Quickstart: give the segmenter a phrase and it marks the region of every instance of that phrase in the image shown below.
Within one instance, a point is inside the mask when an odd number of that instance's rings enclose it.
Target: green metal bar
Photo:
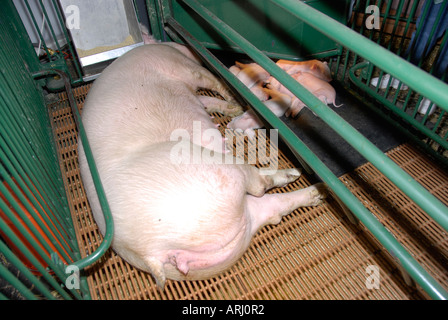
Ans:
[[[38,78],[50,76],[56,74],[60,76],[64,80],[66,92],[78,131],[85,153],[91,174],[103,213],[106,225],[106,229],[103,240],[98,248],[88,256],[71,264],[73,266],[83,269],[99,260],[109,248],[112,242],[114,225],[113,220],[107,200],[93,156],[78,108],[75,101],[68,77],[64,72],[57,70],[46,70],[35,73],[32,75],[35,79]]]
[[[24,196],[13,180],[9,177],[3,167],[2,163],[0,163],[0,174],[11,189],[12,189],[13,193],[38,225],[45,233],[57,250],[63,256],[66,261],[73,259],[73,255],[70,256],[66,255],[72,253],[72,249],[66,244],[71,242],[68,238],[62,239],[60,233],[62,230],[56,230],[53,224],[54,222],[49,220],[46,213],[39,206],[35,207],[40,216],[38,216],[30,205],[27,200],[35,198],[28,192],[26,192],[28,199],[24,197]],[[22,219],[33,232],[39,240],[46,248],[51,253],[51,248],[42,237],[30,221],[27,216],[15,202],[3,184],[0,185],[0,189],[6,193],[2,192],[8,199],[14,208],[19,214]],[[7,158],[2,158],[2,161],[7,161]],[[52,232],[48,232],[48,227],[49,229]]]
[[[313,111],[334,130],[340,135],[368,160],[374,165],[414,201],[426,212],[446,230],[448,230],[448,208],[430,193],[377,148],[373,144],[330,108],[324,104],[296,81],[277,66],[273,61],[268,58],[212,13],[201,5],[195,0],[183,0],[192,8],[219,31],[242,48],[252,59],[261,65],[267,71],[281,82],[287,88],[298,97]],[[328,19],[335,23],[335,31],[341,28],[345,31],[352,32],[352,30],[338,23],[319,12],[298,1],[293,4],[300,5],[301,13],[304,19],[308,18],[313,20]],[[358,34],[354,32],[353,33],[377,48],[381,48]],[[423,72],[430,80],[434,80],[434,78]],[[394,55],[384,49],[388,55]],[[444,88],[448,88],[444,83]],[[448,91],[444,94],[448,96]]]
[[[30,167],[27,174],[22,168],[21,164],[17,161],[16,156],[9,148],[10,144],[5,142],[3,138],[9,138],[3,135],[0,139],[0,154],[2,161],[1,169],[5,165],[8,171],[15,180],[7,183],[15,192],[20,197],[23,204],[34,218],[39,223],[41,228],[45,230],[43,223],[45,221],[54,234],[60,241],[67,251],[71,252],[60,236],[64,236],[65,240],[70,243],[66,236],[64,229],[61,229],[61,223],[66,226],[65,222],[59,214],[63,211],[66,206],[62,202],[58,205],[54,205],[52,199],[61,200],[60,195],[51,191],[47,188],[42,189],[36,182],[32,183],[30,179],[33,175],[31,170],[35,170],[36,166]],[[37,217],[34,210],[37,210],[43,220]],[[5,174],[5,179],[9,179],[9,175]],[[6,131],[8,136],[11,131]],[[35,163],[38,167],[41,164]],[[59,216],[55,216],[56,212]],[[19,186],[22,191],[19,191]],[[53,236],[49,235],[50,239]],[[21,172],[19,174],[17,170]]]
[[[5,197],[11,207],[6,208],[6,203],[1,202],[2,211],[5,213],[8,218],[14,225],[24,236],[33,246],[36,251],[43,257],[48,256],[51,251],[51,247],[49,245],[44,239],[27,217],[14,198],[2,183],[0,187],[1,194]],[[12,207],[22,219],[31,232],[31,233],[26,229],[11,210]],[[35,240],[35,239],[31,237],[31,234],[36,237],[38,241],[43,246],[43,250]]]
[[[55,182],[57,181],[53,164],[55,162],[54,151],[48,143],[50,123],[47,117],[39,110],[39,106],[43,105],[43,97],[37,94],[38,90],[30,90],[24,91],[23,87],[35,88],[35,84],[26,72],[23,63],[22,65],[15,59],[14,48],[7,48],[1,47],[0,52],[5,59],[0,59],[0,67],[7,72],[0,74],[0,80],[3,84],[0,87],[0,94],[2,104],[6,104],[0,110],[1,114],[0,121],[4,122],[2,125],[10,133],[11,137],[17,141],[22,141],[14,148],[20,148],[28,164],[32,165],[42,161],[42,165],[39,169],[39,173],[44,173],[39,181],[57,189]],[[49,179],[45,178],[47,174],[52,178]],[[7,107],[14,105],[15,108]],[[20,128],[18,131],[14,128]],[[30,155],[36,155],[31,158]]]
[[[46,267],[53,269],[57,277],[62,280],[68,277],[64,270],[57,270],[50,256],[52,250],[58,251],[67,262],[73,261],[69,256],[79,257],[79,251],[74,233],[67,247],[64,241],[67,237],[64,227],[73,232],[73,223],[68,209],[64,187],[58,161],[52,139],[50,120],[46,111],[42,91],[29,73],[40,69],[34,49],[22,45],[14,39],[23,38],[23,34],[16,34],[22,25],[20,19],[14,24],[10,24],[5,12],[0,9],[0,39],[9,46],[0,46],[0,185],[2,197],[0,205],[7,223],[0,218],[2,234],[24,250],[19,249],[43,276],[46,282],[53,283],[54,277]],[[56,237],[47,233],[50,242],[36,230],[26,215],[29,212],[45,233],[53,227],[53,221],[56,228],[51,230]],[[30,245],[30,250],[26,250],[9,227],[9,223],[13,224]],[[25,61],[25,57],[33,57],[37,62],[37,68],[31,68],[29,61]],[[34,260],[34,252],[38,252],[45,263]],[[78,291],[74,292],[64,298],[74,297],[82,298]],[[61,286],[55,281],[52,285],[59,290]],[[55,244],[56,250],[47,244]],[[57,230],[61,232],[62,237],[60,239]],[[63,228],[58,223],[66,223]],[[61,240],[59,245],[54,239]],[[42,222],[47,222],[48,228]],[[15,8],[10,10],[16,13]],[[39,211],[35,215],[34,210]]]
[[[29,76],[17,77],[19,73],[13,64],[15,60],[11,59],[7,63],[2,59],[0,65],[10,73],[0,75],[0,79],[3,84],[0,88],[0,121],[4,135],[1,140],[4,152],[8,154],[8,157],[19,172],[19,176],[27,181],[28,188],[22,187],[24,191],[37,189],[43,199],[38,202],[43,207],[49,206],[53,212],[61,212],[61,209],[65,209],[64,214],[69,214],[63,200],[65,199],[63,190],[57,183],[61,178],[54,163],[58,160],[54,157],[55,153],[48,141],[51,137],[49,129],[50,125],[45,113],[38,110],[44,104],[42,97],[31,94],[39,91],[28,90],[24,95],[22,88],[28,85],[34,88],[35,84]],[[55,195],[49,199],[48,194]],[[17,179],[17,183],[21,183],[21,179]],[[29,179],[33,180],[31,184]]]
[[[48,16],[47,11],[44,5],[42,0],[39,0],[40,6],[43,13],[51,34],[55,43],[56,49],[56,50],[60,52],[55,54],[59,55],[62,54],[62,51],[60,47],[56,36],[52,25]],[[55,9],[57,9],[56,7]],[[65,29],[64,27],[63,29]]]
[[[399,108],[394,105],[386,98],[382,96],[376,96],[376,98],[383,104],[388,106],[391,111],[398,115],[402,118],[406,120],[422,132],[427,136],[441,145],[446,149],[448,149],[448,142],[434,132],[428,128],[422,123],[419,122],[414,119],[417,112],[417,108],[416,107],[412,116],[407,113],[403,110]],[[364,90],[372,95],[376,94],[371,88],[355,75],[356,70],[361,69],[367,66],[370,62],[362,62],[352,67],[349,74],[351,81]],[[421,101],[421,96],[419,102]],[[428,110],[429,113],[429,107]]]
[[[4,139],[9,139],[9,137],[0,137],[0,145],[2,148],[1,154],[5,164],[12,176],[16,177],[16,181],[33,204],[40,213],[40,207],[44,208],[48,207],[53,212],[63,213],[65,215],[60,217],[62,218],[67,215],[66,209],[66,205],[64,205],[63,199],[57,192],[56,194],[47,188],[42,188],[38,181],[41,181],[40,177],[36,179],[32,173],[35,168],[30,168],[26,171],[27,167],[23,168],[23,163],[16,157],[18,156],[14,151],[9,148],[14,141],[5,142]],[[56,199],[61,201],[59,204],[54,204],[49,194],[55,195]],[[57,218],[57,222],[67,227],[66,221]],[[35,199],[30,194],[30,189],[33,194],[37,193],[42,196]],[[8,135],[12,132],[8,131]],[[72,236],[74,239],[74,232]]]
[[[374,65],[370,65],[367,74],[366,80],[369,84],[374,70]],[[386,25],[387,24],[383,23],[382,28],[380,32],[377,41],[378,45],[379,44],[381,39],[381,36]],[[374,41],[373,37],[374,37],[375,32],[374,30],[370,30],[369,35],[369,40]],[[362,23],[361,26],[360,33],[362,34],[367,31],[365,29],[365,23]],[[355,53],[355,58],[352,64],[356,64],[357,62],[360,58],[357,53],[356,55]],[[383,72],[381,71],[379,75],[379,83],[380,83],[383,76]],[[377,5],[380,9],[382,1],[380,0],[377,4]],[[371,5],[369,0],[366,5],[367,8],[370,4]],[[378,91],[379,85],[376,89],[377,93]],[[390,1],[389,6],[390,8],[391,3]],[[365,19],[366,15],[364,15]],[[375,1],[372,2],[375,3]],[[361,5],[361,3],[358,4]]]
[[[440,9],[437,15],[437,17],[432,28],[425,47],[424,51],[425,53],[427,49],[428,51],[428,45],[429,47],[431,41],[433,38],[440,20],[442,16],[442,11],[443,13],[444,9],[448,4],[447,0],[446,2],[445,0],[444,7]],[[420,67],[423,62],[425,55],[422,55],[422,57],[418,65],[419,65]],[[420,24],[423,24],[423,22],[426,17],[420,20]],[[425,11],[428,10],[429,6],[427,2]],[[416,27],[419,28],[419,26]]]
[[[382,21],[386,21],[386,19],[388,19],[390,11],[392,5],[392,1],[387,1],[387,6],[385,12],[383,16],[384,20]],[[378,38],[377,43],[381,43],[380,42],[383,37],[384,32],[387,25],[386,23],[383,23],[381,29],[379,33],[379,37]],[[381,8],[381,1],[379,1],[378,7]],[[373,35],[373,32],[372,33]]]
[[[440,124],[441,124],[443,119],[446,112],[443,109],[442,111],[438,117],[438,119],[435,124],[433,129],[431,131],[435,133],[437,129],[439,129]],[[429,110],[428,111],[432,108],[431,107],[427,109]],[[446,136],[445,138],[442,139],[446,140]]]
[[[7,225],[4,220],[0,216],[0,225],[3,231],[6,235],[16,246],[20,251],[33,265],[40,273],[46,281],[50,284],[66,299],[70,299],[70,297],[67,293],[60,289],[59,285],[53,277],[35,257],[26,246]],[[0,207],[17,229],[33,247],[33,248],[39,255],[54,271],[59,278],[65,280],[68,276],[56,268],[54,268],[54,263],[46,253],[37,245],[32,237],[17,219],[11,211],[1,199],[0,202]],[[15,265],[18,266],[23,269],[26,267],[21,263]],[[81,296],[75,292],[73,292],[77,298],[81,298]]]
[[[414,88],[423,87],[422,93],[431,98],[432,102],[444,101],[438,105],[448,111],[448,85],[430,75],[360,35],[300,1],[282,0],[270,0],[287,9],[300,18],[331,38],[345,45],[374,63],[382,66],[384,70],[400,79],[405,79],[409,73],[416,73],[411,77],[407,77],[407,84]],[[266,63],[266,70],[286,86],[291,92],[297,96],[324,121],[340,135],[405,193],[447,231],[448,229],[448,208],[404,171],[332,110],[318,101],[312,94],[303,90],[300,85],[292,79],[281,80],[282,73],[275,69],[275,64],[271,67]]]
[[[139,23],[140,21],[140,15],[138,7],[137,2],[136,0],[131,1],[133,2],[133,6],[136,13],[137,19]]]
[[[310,7],[301,1],[289,0],[270,0],[274,3],[294,14],[300,19],[325,35],[349,48],[374,64],[382,66],[382,69],[396,78],[402,80],[407,85],[416,91],[435,102],[439,106],[448,112],[448,86],[443,82],[430,75],[424,71],[376,44],[370,41],[361,35],[331,18]],[[409,78],[409,74],[414,75]]]
[[[0,251],[8,261],[18,269],[22,274],[24,276],[43,294],[46,298],[52,300],[57,300],[51,293],[48,288],[43,285],[42,282],[37,279],[23,264],[9,249],[0,239]],[[56,286],[55,288],[59,293],[64,294],[63,290],[59,291],[61,287],[55,282]],[[18,283],[16,282],[13,284],[15,285]],[[68,295],[65,297],[70,298]],[[16,281],[20,281],[17,278]]]
[[[438,153],[422,140],[417,137],[409,131],[404,128],[391,117],[384,117],[384,120],[389,124],[395,128],[407,139],[408,139],[411,144],[419,146],[426,153],[430,154],[440,162],[443,166],[448,167],[448,158],[444,157],[441,153]],[[348,89],[351,95],[355,97],[360,101],[361,101],[372,111],[376,114],[380,116],[385,116],[382,110],[378,108],[372,100],[366,100],[365,97],[358,92],[351,89]]]
[[[28,68],[31,73],[40,69],[40,63],[26,30],[17,11],[13,2],[11,1],[2,1],[1,5],[0,16],[1,23],[0,24],[0,43],[7,44],[8,49],[15,46],[20,48],[19,55],[21,55],[26,62]],[[15,35],[12,37],[8,36],[11,34]]]
[[[73,59],[72,59],[76,72],[79,77],[80,78],[75,81],[73,80],[70,74],[69,75],[72,84],[78,83],[79,82],[83,82],[83,76],[79,63],[78,59],[76,57],[75,51],[73,48],[72,43],[65,27],[65,23],[63,18],[59,9],[60,8],[56,2],[56,0],[52,0],[53,6],[58,18],[60,26],[63,31],[71,56],[72,55]],[[67,65],[67,62],[64,60],[65,64]],[[67,71],[68,69],[68,65],[67,67]]]
[[[0,264],[0,276],[15,287],[26,299],[33,300],[37,300],[36,296],[21,282],[17,280],[17,278],[2,264]]]
[[[146,0],[146,4],[151,30],[152,35],[154,36],[156,40],[161,40],[162,38],[163,31],[163,27],[161,26],[159,10],[156,0]]]
[[[388,51],[391,51],[394,35],[395,37],[395,31],[396,31],[400,20],[399,18],[399,14],[395,14],[395,20],[391,34],[392,36],[387,47]],[[383,96],[386,97],[390,94],[389,93],[393,79],[391,76],[388,82],[386,90],[384,90],[384,92]],[[390,0],[387,4],[387,8],[385,13],[384,16],[384,20],[382,21],[386,21],[389,17],[389,15],[392,3]],[[383,27],[380,33],[377,43],[380,44],[382,37],[383,39],[384,30],[386,29],[387,23],[383,23]],[[396,8],[396,12],[401,12],[403,7],[404,3],[403,1],[400,1],[397,10]],[[402,85],[402,81],[401,83],[400,81],[398,89],[396,91],[395,96],[398,97],[399,92]],[[370,83],[370,78],[371,74],[369,74],[369,78],[366,83]],[[378,84],[381,83],[381,77],[378,81]],[[380,87],[380,85],[377,85],[377,91]],[[394,19],[391,15],[391,20]],[[395,97],[394,102],[394,104],[396,99]],[[372,71],[373,69],[373,64],[372,66]]]
[[[52,194],[58,196],[53,200],[62,200],[64,198],[58,191],[52,183],[50,177],[44,171],[46,166],[47,168],[55,164],[44,166],[44,163],[39,161],[45,158],[37,156],[34,152],[30,151],[22,147],[27,145],[27,140],[22,141],[14,136],[16,130],[9,128],[6,118],[1,117],[0,122],[5,130],[8,134],[1,137],[0,144],[4,152],[8,154],[8,158],[15,162],[14,167],[21,171],[21,177],[25,179],[30,179],[32,183],[28,183],[28,187],[31,191],[37,189],[43,198],[44,203],[38,200],[41,206],[46,207],[45,203],[50,206],[52,212],[60,212],[60,209],[67,209],[63,202],[56,203],[47,195]],[[1,108],[3,111],[5,108]]]
[[[38,35],[42,45],[44,46],[44,50],[49,58],[50,60],[52,55],[51,55],[47,47],[39,26],[36,20],[29,4],[28,0],[25,0],[24,2],[27,8],[29,15],[33,21],[34,27]]]
[[[440,55],[441,53],[448,44],[448,32],[445,32],[445,33],[442,39],[440,44],[439,51],[436,56],[435,61],[438,61],[439,58],[441,58]],[[435,64],[433,64],[430,70],[430,73],[433,74],[434,70]]]
[[[6,84],[0,88],[0,95],[6,103],[16,105],[15,109],[6,108],[1,112],[4,112],[3,118],[4,117],[12,122],[6,124],[11,127],[22,128],[22,130],[18,133],[18,137],[26,142],[25,146],[32,152],[43,158],[49,166],[51,155],[51,147],[40,144],[36,142],[46,138],[48,132],[44,126],[47,122],[42,120],[42,115],[35,111],[34,105],[28,105],[27,96],[14,94],[17,89],[28,83],[8,80],[7,76],[2,74],[0,78]],[[5,61],[0,61],[0,68],[7,64]],[[21,81],[26,80],[22,78]],[[11,75],[12,72],[7,74]]]
[[[414,21],[413,17],[414,17],[416,11],[419,3],[419,1],[413,1],[412,5],[411,10],[407,18],[405,19],[406,23],[403,33],[402,39],[400,43],[399,48],[397,52],[397,55],[400,55],[404,46],[404,42],[410,26],[412,20],[413,21]],[[409,1],[407,9],[409,8],[410,3]]]
[[[334,77],[337,78],[339,77],[341,82],[343,82],[346,77],[346,75],[349,63],[349,59],[351,54],[350,50],[346,49],[345,52],[345,57],[344,59],[342,72],[339,73],[338,71],[340,68],[342,57],[343,56],[338,56],[338,61],[335,68],[336,72],[335,71]],[[353,9],[353,13],[354,15],[352,20],[351,29],[354,30],[356,26],[357,19],[356,12],[360,12],[360,8],[361,2],[357,1],[354,8]],[[364,24],[362,24],[361,27],[361,33],[364,27]],[[350,88],[350,84],[349,82],[346,84],[348,88]],[[357,59],[355,56],[353,64],[354,63],[356,63]],[[369,4],[370,0],[368,0],[367,5]]]
[[[294,134],[290,129],[240,83],[235,78],[230,72],[218,64],[214,63],[225,78],[241,92],[244,92],[243,96],[247,97],[249,102],[260,115],[273,127],[278,129],[280,135],[291,148],[296,151],[323,180],[357,216],[389,251],[419,284],[435,299],[448,299],[448,292],[429,275],[402,246],[384,227],[332,173]],[[312,110],[320,115],[331,110],[317,99],[311,99],[315,97],[301,86],[297,89],[297,83],[274,63],[232,29],[195,0],[182,0],[217,30],[244,50],[247,54],[275,77],[282,81],[295,95],[300,96],[301,100],[312,106]],[[196,42],[184,32],[184,37],[189,44],[194,46],[206,60],[209,55],[204,47]],[[339,127],[353,135],[360,135],[342,119],[336,119]],[[170,16],[167,21],[172,27],[176,28],[176,24]],[[381,154],[385,159],[381,159],[383,162],[387,159],[400,170],[390,159]],[[178,27],[175,31],[182,32],[182,29]],[[365,151],[365,146],[361,146],[360,150]],[[364,139],[363,143],[371,143]],[[306,101],[301,98],[306,96]]]

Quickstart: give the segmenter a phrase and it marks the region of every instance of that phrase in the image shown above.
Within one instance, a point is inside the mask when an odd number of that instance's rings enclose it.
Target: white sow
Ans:
[[[234,116],[242,113],[241,109],[223,84],[207,70],[172,46],[160,44],[151,44],[134,49],[113,62],[94,83],[85,102],[82,118],[111,210],[115,226],[112,247],[124,259],[136,267],[152,274],[162,289],[166,279],[191,280],[208,278],[216,275],[233,265],[243,254],[257,230],[264,225],[279,223],[282,217],[298,207],[319,205],[325,195],[325,188],[320,184],[301,190],[283,194],[265,194],[266,190],[276,186],[282,186],[297,179],[301,173],[295,169],[279,170],[274,174],[264,176],[258,168],[245,164],[226,164],[204,159],[198,164],[189,164],[187,155],[179,153],[175,162],[172,157],[172,148],[183,144],[194,152],[203,150],[211,143],[206,139],[200,139],[200,146],[189,141],[170,141],[170,134],[177,129],[184,129],[193,135],[193,121],[200,121],[202,130],[217,130],[206,111],[215,111]],[[92,210],[100,230],[104,235],[105,223],[81,144],[79,150],[80,169]],[[213,100],[197,98],[195,91],[200,87],[218,91],[228,102],[213,104]],[[223,150],[216,148],[215,155]]]

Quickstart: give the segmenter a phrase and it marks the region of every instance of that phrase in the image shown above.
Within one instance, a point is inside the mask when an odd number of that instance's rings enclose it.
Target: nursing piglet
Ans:
[[[321,79],[316,77],[312,74],[307,72],[300,72],[292,75],[292,77],[325,104],[332,104],[336,107],[340,107],[342,105],[336,105],[335,102],[336,96],[336,92],[334,88],[327,82]],[[269,81],[269,88],[280,91],[282,93],[289,95],[292,99],[291,107],[285,114],[286,116],[290,116],[294,117],[302,110],[305,105],[300,99],[295,96],[285,87],[277,80],[271,77]]]
[[[210,139],[217,130],[196,92],[199,87],[217,91],[228,103],[220,105],[220,112],[226,115],[240,114],[242,110],[226,87],[213,74],[175,48],[164,44],[152,44],[135,48],[113,62],[95,81],[86,99],[82,115],[82,119],[114,221],[113,249],[125,260],[136,267],[153,275],[159,287],[163,288],[166,279],[183,280],[205,279],[215,276],[233,265],[246,250],[254,234],[264,225],[279,223],[283,216],[302,206],[314,206],[320,204],[325,194],[325,189],[321,184],[288,193],[276,194],[265,194],[266,190],[292,182],[301,175],[298,169],[287,169],[267,172],[247,164],[240,164],[232,157],[233,162],[223,161],[225,157]],[[105,233],[105,223],[81,143],[80,142],[79,159],[82,177],[94,217],[101,232]],[[201,155],[200,161],[193,161],[193,155]],[[194,131],[200,123],[201,132]]]
[[[237,76],[248,88],[250,88],[257,83],[266,81],[270,77],[269,73],[256,63],[245,64],[235,61],[236,65],[240,70]]]
[[[263,90],[263,86],[266,80],[270,77],[269,73],[256,63],[244,64],[237,61],[236,60],[236,64],[230,67],[229,71],[233,73],[244,85],[250,89],[252,93],[256,96],[262,101],[268,100],[268,96]]]
[[[327,62],[322,62],[318,60],[299,61],[279,60],[276,63],[278,66],[291,75],[301,72],[305,72],[313,74],[316,77],[329,83],[332,79],[330,70],[328,66]]]
[[[252,138],[255,135],[252,129],[256,129],[264,127],[263,121],[258,117],[252,108],[241,115],[234,118],[228,123],[227,127],[234,130],[242,130],[247,135]],[[291,98],[289,95],[278,92],[280,91],[272,90],[267,88],[263,88],[263,90],[270,98],[263,103],[278,117],[280,117],[284,115],[286,111],[290,108],[291,104]]]

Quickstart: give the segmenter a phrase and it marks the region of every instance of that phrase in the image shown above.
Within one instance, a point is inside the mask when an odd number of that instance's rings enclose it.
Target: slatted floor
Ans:
[[[86,271],[92,299],[250,299],[424,299],[429,298],[419,288],[406,285],[399,270],[391,257],[363,226],[351,224],[336,201],[330,197],[319,207],[298,209],[284,218],[280,224],[263,228],[253,239],[251,246],[239,262],[226,272],[209,280],[180,282],[168,280],[164,292],[158,290],[151,276],[134,268],[121,259],[111,250],[97,263]],[[340,178],[351,191],[358,197],[413,255],[444,287],[448,289],[448,235],[369,163]],[[66,176],[75,226],[82,257],[91,254],[100,243],[102,238],[92,217],[79,174],[77,159],[77,132],[65,94],[61,94],[59,103],[52,105],[50,109]],[[390,157],[441,200],[448,204],[448,174],[436,167],[420,153],[409,145],[402,145],[387,153]],[[284,188],[275,189],[270,192],[286,192],[311,185],[304,174],[298,181]],[[378,269],[380,277],[378,289],[368,287],[367,282],[370,276],[369,265]],[[85,97],[90,87],[88,85],[74,89],[77,104],[82,108]],[[292,167],[292,163],[279,150],[279,168]],[[215,118],[223,130],[228,119],[216,114]]]

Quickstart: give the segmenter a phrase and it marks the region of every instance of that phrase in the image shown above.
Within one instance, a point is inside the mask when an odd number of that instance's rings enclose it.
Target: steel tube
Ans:
[[[330,38],[342,44],[348,48],[374,64],[380,66],[384,71],[401,80],[407,85],[413,89],[431,100],[444,110],[448,111],[448,85],[412,64],[371,41],[363,36],[331,18],[309,6],[302,1],[292,0],[270,0],[274,3],[290,12],[306,23]],[[412,73],[412,77],[408,76]]]
[[[434,209],[431,201],[435,202],[436,217],[444,228],[448,230],[448,218],[446,214],[446,207],[416,182],[391,160],[378,150],[370,141],[365,138],[345,121],[277,66],[256,48],[212,13],[195,0],[182,0],[217,30],[245,51],[250,57],[281,82],[294,94],[303,101],[328,124],[373,163],[382,168],[386,176],[398,177],[405,181],[395,178],[399,185],[414,185],[410,188],[406,188],[409,193],[422,192],[425,197],[431,197],[430,201],[426,201],[420,197],[419,202],[426,208]],[[339,181],[326,167],[320,165],[320,161],[295,135],[291,136],[289,128],[259,101],[254,101],[253,108],[261,114],[270,125],[279,129],[279,133],[295,151],[299,153],[307,162],[368,228],[389,251],[398,259],[400,263],[409,273],[433,298],[448,299],[448,294],[415,260],[401,245],[349,191]],[[225,71],[225,79],[232,78],[229,71]],[[240,87],[240,91],[248,90]],[[396,169],[399,173],[395,174]]]
[[[106,225],[106,229],[103,240],[98,248],[88,256],[80,260],[71,263],[71,265],[83,269],[100,259],[109,248],[113,239],[114,225],[113,220],[104,190],[100,179],[89,143],[82,122],[81,117],[71,90],[69,78],[64,72],[57,70],[44,70],[31,75],[35,78],[43,77],[56,74],[63,77],[68,99],[73,115],[83,146],[89,167],[105,220]]]
[[[193,9],[220,32],[230,40],[240,47],[254,60],[273,76],[279,80],[282,84],[298,97],[325,122],[386,176],[418,205],[446,230],[448,230],[448,208],[404,171],[354,128],[330,108],[324,104],[312,94],[280,68],[270,59],[212,13],[195,0],[183,0]],[[319,15],[331,20],[336,24],[345,30],[352,31],[352,30],[336,22],[325,15],[313,9]],[[293,3],[300,3],[304,6],[309,7],[298,0]],[[386,50],[389,55],[395,56]],[[264,110],[263,116],[268,113]],[[370,43],[370,40],[363,39]]]

